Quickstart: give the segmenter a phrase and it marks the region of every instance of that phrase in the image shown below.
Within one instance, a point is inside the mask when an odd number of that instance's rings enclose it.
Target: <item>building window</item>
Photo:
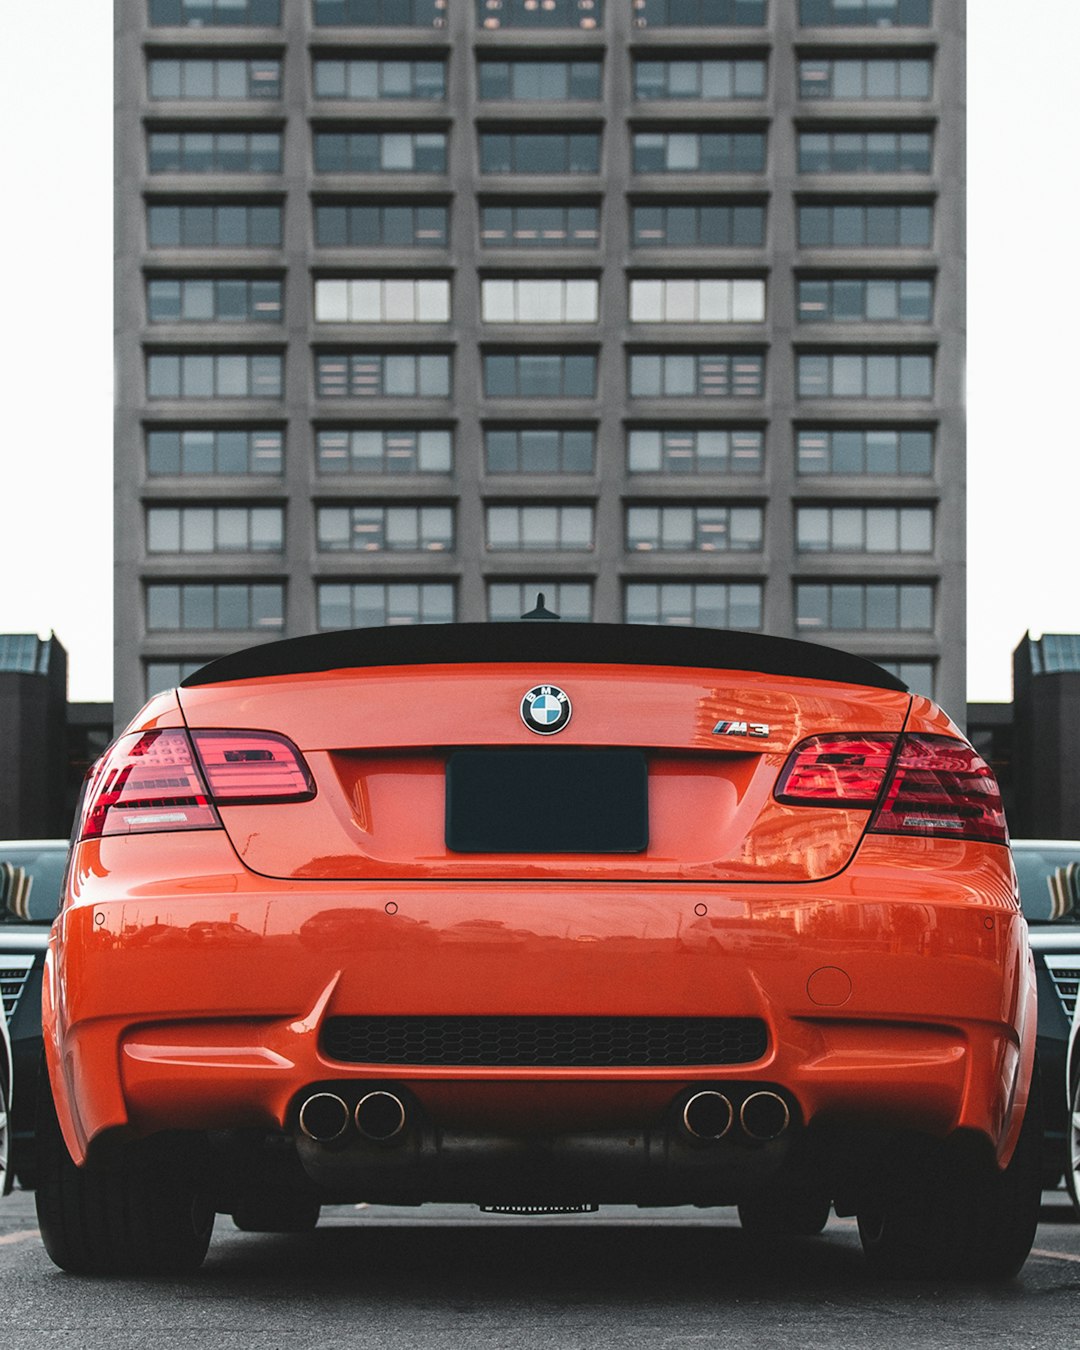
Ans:
[[[932,62],[924,58],[896,58],[838,59],[814,58],[799,61],[799,97],[805,99],[867,101],[897,101],[930,99]]]
[[[484,432],[485,470],[491,474],[592,474],[595,466],[596,431],[592,428],[536,427],[487,427]]]
[[[315,281],[315,318],[317,322],[386,323],[446,323],[450,317],[450,282],[444,279],[392,278],[372,278],[368,279],[320,279]]]
[[[448,0],[314,0],[313,7],[314,26],[321,27],[353,26],[412,27],[444,27]]]
[[[283,548],[284,510],[281,506],[193,506],[147,507],[146,516],[148,553],[280,552]]]
[[[624,594],[624,613],[626,622],[658,625],[711,627],[756,630],[762,627],[763,587],[759,582],[628,582]]]
[[[446,98],[446,63],[442,60],[377,59],[361,60],[316,59],[313,63],[313,89],[315,98],[366,101],[389,100],[423,100],[440,101]]]
[[[444,174],[447,167],[447,138],[444,132],[321,132],[314,134],[314,164],[316,171],[323,173],[381,174],[387,173]]]
[[[764,25],[766,12],[765,0],[633,0],[635,26],[641,27],[699,27],[744,26],[759,27]]]
[[[487,585],[488,621],[515,621],[536,607],[539,595],[543,597],[545,607],[565,621],[588,622],[592,619],[592,584],[585,581],[567,581],[548,578],[536,578],[528,580],[491,581]]]
[[[638,173],[762,173],[765,165],[765,135],[761,132],[640,132],[633,135],[633,172]]]
[[[744,323],[762,322],[765,317],[765,282],[759,279],[695,278],[666,278],[662,279],[635,279],[630,281],[629,312],[631,322],[648,323]]]
[[[317,585],[318,627],[323,630],[453,622],[455,615],[454,584],[442,582],[408,582],[352,583],[324,582]]]
[[[750,352],[730,353],[632,353],[629,362],[629,384],[631,397],[759,397],[763,396],[765,363],[763,354]]]
[[[361,505],[322,506],[316,511],[318,549],[322,552],[353,551],[374,552],[397,551],[447,551],[453,549],[453,511],[451,507],[440,505]]]
[[[932,631],[934,622],[934,587],[926,582],[905,584],[844,582],[830,583],[802,582],[796,584],[796,627],[801,630],[831,629],[837,631]]]
[[[904,132],[886,131],[858,132],[803,132],[798,135],[798,172],[807,174],[930,173],[932,166],[932,140],[929,132],[916,131]]]
[[[282,207],[277,204],[165,204],[151,203],[147,210],[148,243],[151,248],[280,248],[282,237]]]
[[[277,100],[281,95],[282,61],[267,57],[246,59],[182,59],[152,58],[148,63],[148,92],[151,100],[201,101],[243,101],[259,99]]]
[[[145,689],[148,697],[175,687],[206,663],[202,660],[168,661],[156,660],[145,662]]]
[[[875,27],[896,26],[925,27],[929,25],[931,0],[799,0],[799,23],[803,26],[826,26],[830,27],[857,26]]]
[[[480,214],[481,244],[485,247],[545,248],[596,248],[599,242],[599,206],[592,204],[541,205],[530,203],[483,205]]]
[[[477,25],[490,31],[505,28],[576,28],[592,30],[603,24],[603,0],[543,0],[542,4],[534,0],[476,0]]]
[[[588,505],[551,504],[544,505],[488,505],[486,509],[486,546],[489,551],[590,551],[593,547],[593,508]]]
[[[691,428],[661,430],[641,428],[630,429],[627,439],[627,468],[631,474],[649,474],[678,475],[743,473],[757,475],[762,472],[764,432],[755,428]]]
[[[596,279],[580,278],[518,278],[514,279],[485,279],[481,281],[482,321],[487,323],[528,324],[550,324],[597,323],[599,316],[599,283]]]
[[[933,508],[918,506],[904,507],[890,506],[832,505],[828,506],[801,506],[796,509],[796,543],[798,552],[929,553],[933,550]]]
[[[629,552],[661,551],[672,552],[760,551],[762,547],[763,511],[761,507],[717,503],[708,505],[644,504],[627,507],[625,545]]]
[[[636,59],[634,65],[634,97],[640,100],[705,100],[714,101],[764,98],[766,90],[766,62],[761,59],[648,60]]]
[[[933,357],[924,353],[802,353],[797,357],[798,398],[856,398],[929,399],[933,392]]]
[[[275,174],[281,172],[282,137],[279,132],[150,132],[148,136],[148,169],[151,174],[255,173],[260,174]]]
[[[835,428],[831,429],[800,429],[797,434],[797,470],[800,475],[828,474],[862,476],[931,476],[933,464],[933,431],[917,428]]]
[[[147,282],[147,310],[149,323],[206,322],[237,323],[260,322],[279,323],[282,319],[282,282],[277,279],[230,278],[150,278]]]
[[[764,243],[765,209],[763,204],[636,204],[632,210],[633,245],[640,247],[760,247]]]
[[[484,393],[486,397],[559,398],[594,398],[596,393],[597,357],[591,353],[488,353],[483,356],[483,377]]]
[[[932,242],[933,220],[932,206],[925,204],[896,205],[890,204],[871,205],[857,204],[811,205],[803,204],[798,207],[798,232],[800,247],[908,247],[929,248]]]
[[[450,393],[450,358],[448,354],[434,353],[317,353],[316,358],[316,392],[319,397],[402,397],[447,398]]]
[[[280,630],[284,624],[284,585],[280,583],[153,583],[146,586],[147,629],[151,631],[204,630]]]
[[[531,133],[502,133],[486,132],[479,135],[480,170],[486,174],[550,175],[555,174],[598,174],[600,166],[600,135],[594,132],[569,133],[555,132]]]
[[[386,427],[382,428],[323,428],[316,432],[316,467],[320,474],[365,474],[383,476],[450,473],[453,466],[452,432],[445,428],[410,429]]]
[[[933,282],[927,278],[869,278],[845,277],[820,279],[803,278],[798,281],[798,317],[800,322],[881,323],[930,323],[933,315]]]
[[[602,65],[599,60],[501,60],[481,59],[478,64],[478,87],[480,100],[525,101],[595,101],[601,98]]]
[[[147,394],[150,399],[256,398],[277,399],[282,398],[283,358],[279,353],[203,353],[154,353],[147,356]]]
[[[147,472],[149,476],[277,476],[282,473],[284,432],[276,428],[235,428],[189,427],[185,428],[153,428],[146,431]]]
[[[315,241],[319,247],[414,247],[445,248],[448,241],[448,212],[445,205],[398,203],[385,204],[319,203],[314,207]]]
[[[902,681],[914,692],[923,694],[931,698],[935,697],[935,664],[930,661],[876,659],[876,664]]]
[[[275,27],[280,25],[280,0],[149,0],[149,21],[151,26],[214,26]]]

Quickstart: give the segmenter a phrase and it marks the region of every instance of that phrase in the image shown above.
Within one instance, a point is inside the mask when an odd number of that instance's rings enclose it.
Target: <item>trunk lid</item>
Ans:
[[[772,791],[791,750],[808,736],[847,731],[900,733],[912,701],[897,681],[877,668],[837,653],[836,680],[816,663],[829,649],[812,647],[808,677],[798,659],[809,644],[783,643],[791,669],[757,670],[687,664],[700,650],[700,635],[670,634],[671,664],[618,663],[626,648],[597,641],[598,626],[584,626],[593,659],[505,659],[510,650],[539,643],[531,625],[482,625],[474,655],[434,664],[355,664],[324,669],[276,668],[261,648],[257,675],[222,661],[205,674],[239,675],[216,683],[197,678],[178,691],[184,716],[192,729],[236,728],[281,732],[299,747],[316,781],[317,795],[310,802],[221,806],[222,821],[243,864],[262,875],[299,880],[363,879],[812,881],[833,875],[849,862],[868,823],[869,809],[784,805]],[[783,667],[769,641],[739,636],[740,661]],[[550,734],[528,720],[528,696],[539,689],[560,729]],[[558,656],[573,648],[564,625],[536,625]],[[656,641],[656,630],[611,629],[618,634]],[[564,726],[560,692],[573,709]]]

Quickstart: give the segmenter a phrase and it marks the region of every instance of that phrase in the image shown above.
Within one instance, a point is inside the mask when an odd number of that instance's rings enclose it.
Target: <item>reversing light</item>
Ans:
[[[870,808],[877,802],[891,762],[897,739],[895,735],[865,735],[837,734],[814,736],[800,743],[791,754],[782,772],[775,791],[777,799],[786,804],[825,805],[833,804]]]
[[[871,833],[942,836],[1004,844],[1009,841],[999,787],[990,765],[966,742],[951,736],[931,734],[910,734],[902,737],[894,769],[881,803],[869,826]]]
[[[191,734],[214,801],[222,805],[305,801],[315,797],[315,785],[307,766],[294,744],[285,737],[275,733],[226,730],[194,730]]]

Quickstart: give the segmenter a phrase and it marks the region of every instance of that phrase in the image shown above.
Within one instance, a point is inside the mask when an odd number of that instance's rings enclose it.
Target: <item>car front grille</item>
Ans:
[[[1067,1018],[1071,1021],[1073,1016],[1080,986],[1080,954],[1044,954],[1044,960]]]
[[[329,1018],[323,1028],[322,1049],[328,1057],[342,1062],[417,1066],[548,1067],[674,1067],[749,1063],[764,1056],[769,1041],[765,1023],[757,1018],[537,1016],[356,1016]]]
[[[34,961],[34,956],[21,956],[9,954],[0,954],[0,993],[2,997],[4,1012],[9,1023],[11,1022]]]

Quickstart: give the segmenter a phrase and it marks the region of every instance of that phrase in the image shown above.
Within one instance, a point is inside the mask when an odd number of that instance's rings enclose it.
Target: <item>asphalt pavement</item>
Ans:
[[[1080,1345],[1080,1233],[1065,1191],[1046,1192],[1034,1252],[1018,1279],[994,1288],[929,1281],[887,1283],[871,1276],[862,1260],[854,1220],[832,1220],[821,1237],[756,1243],[742,1233],[733,1209],[642,1211],[610,1206],[593,1215],[523,1219],[484,1215],[466,1206],[326,1207],[317,1230],[303,1235],[245,1235],[219,1217],[207,1263],[197,1275],[181,1279],[106,1280],[69,1276],[51,1266],[40,1244],[31,1193],[17,1192],[0,1203],[0,1346],[4,1350],[83,1349],[146,1350],[444,1350],[520,1349],[569,1350],[734,1346],[763,1350],[914,1350],[982,1346],[1074,1350]]]

